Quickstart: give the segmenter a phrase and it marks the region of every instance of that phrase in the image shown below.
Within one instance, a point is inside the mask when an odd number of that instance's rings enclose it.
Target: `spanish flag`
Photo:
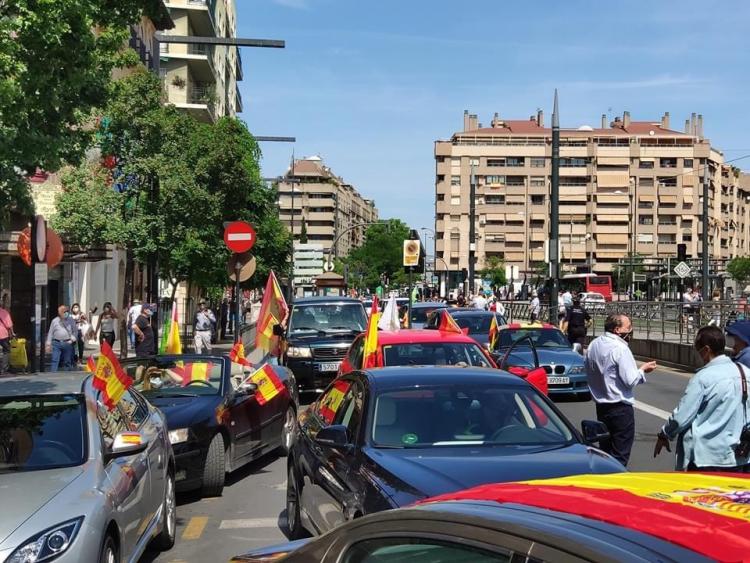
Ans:
[[[178,321],[176,301],[173,301],[171,315],[169,319],[163,328],[163,332],[159,352],[162,354],[182,354],[182,349],[179,331],[179,325]]]
[[[93,373],[96,371],[96,367],[97,363],[93,356],[89,356],[87,360],[86,365],[84,369],[88,372]]]
[[[116,405],[120,400],[124,393],[134,382],[123,370],[107,341],[103,341],[101,347],[94,374],[93,387],[101,392],[102,397],[102,401],[109,410],[113,410]]]
[[[193,362],[186,362],[185,365],[176,370],[182,378],[182,387],[186,386],[194,381],[199,381],[208,382],[213,366],[212,362],[198,361]],[[180,362],[181,365],[184,362]]]
[[[332,389],[330,389],[321,403],[319,412],[327,424],[332,424],[334,418],[343,401],[345,395],[352,383],[342,380],[340,380],[335,382]]]
[[[244,344],[241,342],[236,342],[230,351],[229,356],[230,361],[244,366],[248,366],[252,367],[253,364],[248,360],[247,360],[245,355]]]
[[[496,317],[493,313],[489,331],[489,350],[495,350],[499,334],[499,329]]]
[[[285,387],[277,375],[273,367],[269,364],[265,364],[250,376],[250,381],[256,384],[258,388],[255,395],[257,401],[259,405],[264,405],[281,392]]]
[[[271,271],[267,280],[257,324],[255,346],[266,352],[276,354],[278,346],[278,338],[273,336],[273,327],[282,323],[286,318],[288,311],[288,307],[284,298],[277,280],[275,274]]]
[[[363,369],[378,367],[377,366],[378,332],[378,323],[380,315],[377,296],[374,296],[373,299],[371,312],[366,331],[363,356]]]
[[[463,334],[462,330],[447,310],[442,310],[441,316],[438,328],[439,331],[459,333],[459,334]]]

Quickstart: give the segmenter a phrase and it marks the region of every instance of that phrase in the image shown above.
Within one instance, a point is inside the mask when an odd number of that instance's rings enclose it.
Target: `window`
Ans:
[[[451,200],[450,201],[451,205],[460,205],[460,196],[451,196]]]
[[[504,167],[505,165],[505,159],[490,159],[488,158],[486,163],[487,167]]]
[[[461,184],[460,176],[454,175],[455,176],[451,176],[451,185],[454,186],[460,186]]]
[[[507,157],[506,160],[506,166],[511,167],[523,167],[525,164],[525,158],[523,157]]]
[[[640,160],[639,164],[639,168],[642,169],[653,169],[654,167],[654,162],[652,161],[648,161]]]
[[[352,347],[349,353],[348,359],[354,369],[361,369],[362,365],[363,357],[364,341],[364,337],[359,337],[355,342]]]
[[[105,449],[109,450],[112,446],[116,435],[120,433],[128,430],[127,424],[119,408],[116,408],[111,411],[107,409],[108,408],[99,402],[97,405],[97,417],[104,443]]]
[[[460,222],[461,216],[460,214],[451,214],[450,216],[450,220],[453,222]]]
[[[545,201],[545,196],[543,195],[531,195],[531,201],[532,205],[543,205]]]
[[[639,215],[639,219],[638,221],[640,225],[653,225],[653,217],[650,215]]]
[[[315,412],[323,423],[328,425],[332,424],[344,401],[343,400],[353,382],[346,380],[338,380],[331,384],[314,405]]]
[[[638,243],[643,244],[653,244],[654,239],[653,238],[653,234],[641,234],[639,233],[637,237]]]
[[[530,157],[530,166],[534,168],[544,168],[546,165],[546,159],[542,157],[543,158],[536,158],[532,157],[531,159]]]
[[[445,197],[445,195],[443,194],[437,194],[437,201],[440,202],[444,201]]]
[[[545,187],[546,185],[546,178],[542,176],[532,176],[530,179],[530,186],[535,187]]]
[[[443,156],[438,156],[437,155],[436,160],[439,163],[443,163],[445,161],[445,157]]]
[[[584,158],[564,157],[560,159],[560,167],[585,167],[588,163],[588,159]]]
[[[654,178],[652,177],[640,177],[638,181],[640,187],[653,187],[654,185]]]
[[[657,182],[658,180],[659,187],[677,187],[677,181],[676,177],[672,176],[666,176],[664,177],[658,177]]]
[[[443,174],[439,174],[436,178],[436,183],[439,183],[445,181],[445,175]]]
[[[509,186],[524,186],[525,184],[525,176],[508,176],[506,179],[506,185]]]
[[[660,215],[658,218],[658,224],[661,225],[676,225],[677,223],[676,217],[671,215]]]
[[[691,242],[692,240],[692,234],[688,233],[684,233],[682,236],[682,241],[685,242]]]
[[[488,563],[509,563],[512,555],[508,552],[491,552],[468,545],[424,538],[411,537],[385,538],[381,537],[362,541],[352,545],[345,556],[344,563],[384,563],[388,561],[408,561],[414,563],[440,563],[457,562]]]
[[[359,434],[359,430],[362,417],[362,412],[364,400],[364,396],[361,385],[355,382],[351,386],[346,394],[338,411],[333,419],[333,424],[346,426],[348,431],[348,436],[350,443],[355,443]]]
[[[693,159],[684,159],[683,162],[683,166],[686,168],[692,168],[693,166]]]
[[[652,209],[655,203],[651,201],[647,201],[639,200],[638,207],[640,209]]]
[[[675,168],[677,164],[677,159],[675,158],[661,158],[660,161],[660,166],[663,168]]]
[[[498,204],[505,204],[505,196],[503,195],[489,194],[484,196],[485,204],[491,204],[489,205]]]
[[[672,244],[676,242],[676,235],[674,234],[659,234],[658,237],[658,243],[661,244]]]
[[[505,176],[495,175],[489,175],[485,177],[485,183],[488,184],[501,184],[499,185],[505,184]]]
[[[140,397],[126,390],[119,403],[124,412],[133,426],[132,430],[137,430],[146,420],[148,416],[148,409]]]

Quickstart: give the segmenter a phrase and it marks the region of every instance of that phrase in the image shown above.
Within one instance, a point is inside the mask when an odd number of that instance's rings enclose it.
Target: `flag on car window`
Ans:
[[[127,389],[133,384],[133,380],[125,373],[107,341],[102,342],[94,374],[93,387],[101,392],[102,402],[109,410],[113,410]]]
[[[88,372],[93,373],[96,371],[96,366],[97,362],[93,356],[89,356],[87,360],[86,365],[84,369]]]
[[[278,338],[273,335],[273,330],[274,326],[281,324],[287,316],[288,311],[288,307],[282,293],[276,277],[273,271],[271,271],[268,278],[262,300],[256,330],[256,347],[275,355],[278,347]]]
[[[499,329],[496,317],[493,313],[489,331],[489,350],[495,350],[499,333]]]
[[[265,364],[250,376],[250,381],[256,384],[258,388],[255,395],[256,399],[260,405],[266,404],[283,390],[284,386],[274,369],[270,364]]]
[[[350,382],[341,380],[335,382],[332,388],[322,397],[319,409],[320,414],[327,424],[332,424],[336,414],[342,403],[345,395],[351,384]]]
[[[377,367],[378,329],[378,323],[380,315],[379,310],[378,299],[375,295],[373,299],[371,312],[366,331],[363,355],[363,368],[370,368]]]
[[[198,361],[194,362],[177,362],[173,371],[183,378],[181,385],[184,387],[194,381],[199,381],[208,382],[213,366],[211,362]]]
[[[246,359],[245,355],[244,344],[240,342],[235,343],[230,351],[229,356],[230,361],[244,366],[251,366],[253,365],[250,361]]]
[[[443,310],[441,314],[441,318],[438,327],[439,331],[459,333],[459,334],[463,334],[462,330],[447,310]]]

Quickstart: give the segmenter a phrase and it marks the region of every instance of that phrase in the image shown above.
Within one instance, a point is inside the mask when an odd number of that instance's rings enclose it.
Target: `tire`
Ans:
[[[212,439],[209,447],[204,467],[202,485],[202,492],[203,496],[221,496],[224,487],[226,472],[226,456],[223,436],[218,432]]]
[[[119,563],[120,561],[119,550],[116,542],[112,535],[108,534],[107,535],[103,543],[99,558],[99,563]]]
[[[176,535],[176,508],[175,485],[175,478],[173,472],[168,472],[165,488],[165,495],[161,526],[161,531],[155,539],[154,544],[157,549],[161,551],[165,551],[170,549],[174,546]]]
[[[301,513],[300,506],[301,492],[299,482],[296,477],[293,465],[291,463],[288,468],[286,509],[287,515],[287,527],[289,531],[289,539],[294,540],[303,538],[307,536],[306,530],[302,527],[300,513]]]
[[[281,434],[279,451],[282,456],[288,455],[293,444],[294,438],[294,431],[296,423],[296,413],[293,407],[289,406],[286,411],[284,417]]]

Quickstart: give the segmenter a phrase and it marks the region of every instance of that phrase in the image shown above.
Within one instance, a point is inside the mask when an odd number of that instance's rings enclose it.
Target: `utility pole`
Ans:
[[[702,210],[702,227],[703,231],[702,244],[702,296],[704,300],[708,300],[709,290],[709,262],[710,258],[709,253],[708,233],[709,223],[708,217],[709,209],[709,175],[710,169],[708,159],[706,159],[706,165],[704,169],[703,195]]]
[[[550,268],[549,273],[550,279],[549,288],[550,292],[549,307],[549,319],[552,324],[556,323],[557,317],[559,282],[559,178],[560,156],[560,132],[557,88],[555,89],[552,119],[552,160],[550,205],[551,209],[550,218],[549,253]]]
[[[469,257],[468,272],[469,290],[467,295],[474,293],[475,287],[474,288],[475,269],[476,237],[475,212],[476,212],[476,180],[475,171],[476,165],[471,161],[470,183],[469,220]]]

